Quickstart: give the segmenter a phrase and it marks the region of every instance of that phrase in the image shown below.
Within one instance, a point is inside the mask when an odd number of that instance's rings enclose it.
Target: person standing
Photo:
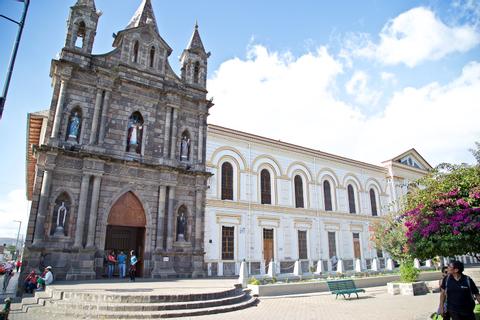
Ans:
[[[22,264],[21,260],[20,259],[16,261],[16,272],[18,273],[20,268]]]
[[[119,267],[119,274],[120,278],[125,278],[126,274],[126,263],[127,257],[122,250],[119,255],[118,254],[117,259]]]
[[[130,281],[135,282],[136,270],[136,266],[138,262],[138,260],[135,254],[135,252],[136,251],[132,250],[130,252],[130,270],[129,268]]]
[[[10,280],[13,275],[13,270],[11,269],[6,269],[4,274],[3,283],[3,289],[2,287],[3,292],[6,292]]]
[[[437,313],[444,316],[447,310],[452,320],[475,320],[474,310],[475,306],[474,296],[479,303],[480,301],[480,295],[477,286],[471,278],[463,274],[464,266],[462,262],[458,261],[451,261],[448,266],[448,276],[444,277],[441,286],[440,303]],[[444,306],[446,300],[446,309]]]
[[[108,254],[107,259],[107,264],[108,268],[107,272],[108,278],[112,278],[114,273],[115,265],[117,262],[114,251],[113,250]]]

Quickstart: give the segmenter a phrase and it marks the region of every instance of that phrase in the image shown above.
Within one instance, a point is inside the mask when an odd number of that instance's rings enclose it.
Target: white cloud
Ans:
[[[381,97],[382,93],[368,88],[368,83],[369,77],[365,72],[361,71],[356,71],[353,75],[351,79],[347,82],[345,86],[347,93],[353,96],[356,102],[362,105],[366,105],[375,106],[378,102]]]
[[[410,67],[414,67],[419,64],[427,60],[438,60],[451,53],[458,52],[465,52],[480,44],[480,35],[473,26],[468,25],[460,26],[449,26],[445,24],[429,9],[422,7],[417,7],[403,13],[388,22],[383,28],[379,35],[380,40],[377,45],[365,34],[358,35],[344,44],[348,47],[353,48],[352,53],[355,56],[367,57],[377,59],[383,63],[389,65],[404,64]]]
[[[16,238],[18,231],[19,224],[13,220],[22,221],[22,229],[21,233],[24,234],[27,227],[28,218],[29,214],[30,202],[26,200],[25,189],[17,189],[11,191],[5,196],[0,197],[0,237],[7,237]]]
[[[420,88],[408,87],[395,92],[381,114],[373,117],[365,116],[357,106],[338,99],[336,82],[343,69],[342,64],[321,47],[314,53],[307,53],[299,57],[271,52],[261,45],[251,47],[247,59],[234,58],[223,63],[208,83],[209,92],[216,99],[208,122],[228,127],[349,157],[378,164],[412,147],[417,148],[431,163],[473,161],[467,151],[480,136],[478,100],[480,102],[480,63],[473,62],[465,66],[458,78],[443,86],[433,82]]]
[[[395,84],[397,81],[395,75],[393,73],[385,72],[381,72],[380,76],[383,81],[389,81]]]

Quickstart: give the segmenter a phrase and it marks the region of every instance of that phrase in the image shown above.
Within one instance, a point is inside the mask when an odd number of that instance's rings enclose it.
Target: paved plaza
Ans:
[[[209,320],[222,319],[237,320],[246,320],[260,319],[264,320],[299,319],[305,320],[313,319],[344,320],[342,319],[371,320],[377,319],[386,320],[396,319],[401,320],[428,320],[430,315],[438,307],[439,293],[430,293],[419,296],[393,296],[388,294],[385,286],[365,288],[366,293],[360,295],[359,299],[354,298],[347,300],[341,298],[335,299],[335,296],[325,292],[320,293],[274,297],[260,297],[260,301],[257,306],[234,312],[183,318],[179,319]],[[234,279],[204,279],[159,281],[143,280],[133,283],[123,280],[113,279],[115,280],[99,280],[83,282],[60,282],[51,286],[63,291],[78,290],[85,292],[115,292],[119,294],[145,295],[154,294],[178,294],[212,292],[221,291],[232,287],[238,281]],[[35,308],[34,312],[11,314],[10,319],[26,320],[24,319],[46,320],[58,319],[65,320],[72,320],[76,318],[42,313],[42,308]],[[466,268],[465,274],[470,275],[478,284],[480,280],[480,267]]]
[[[412,319],[428,319],[429,315],[436,309],[439,297],[438,293],[430,293],[426,295],[413,297],[403,296],[392,296],[386,293],[386,286],[367,288],[365,294],[361,294],[361,299],[353,298],[349,300],[337,299],[328,293],[310,294],[293,296],[271,297],[260,298],[260,302],[257,306],[238,311],[222,314],[184,318],[180,319],[208,320],[223,319],[235,320],[254,319],[271,320],[290,319],[327,319],[331,320],[342,319],[372,320],[377,319],[396,319],[401,320]],[[127,290],[149,293],[158,293],[173,292],[177,293],[210,291],[214,289],[222,289],[233,284],[236,280],[179,280],[181,281],[124,283],[110,282],[102,283],[102,289],[95,288],[95,284],[71,284],[61,285],[65,288],[81,288],[88,291],[111,290]],[[12,314],[10,319],[24,320],[29,319],[43,320],[60,319],[71,320],[75,318],[46,314],[42,315],[41,310],[35,310],[34,314],[30,313],[24,314]]]

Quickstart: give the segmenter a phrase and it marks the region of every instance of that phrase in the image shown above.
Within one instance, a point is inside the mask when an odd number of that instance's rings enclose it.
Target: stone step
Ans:
[[[208,293],[169,295],[159,295],[139,293],[134,291],[122,290],[110,290],[111,292],[91,292],[85,291],[81,292],[75,291],[61,291],[61,294],[54,292],[55,296],[59,295],[65,301],[75,301],[75,303],[152,303],[173,302],[177,302],[200,301],[221,299],[237,295],[240,289],[236,288],[232,289]]]
[[[181,302],[153,303],[98,303],[94,304],[90,303],[81,303],[74,301],[57,300],[47,301],[46,305],[48,308],[52,308],[66,310],[80,310],[88,312],[119,311],[131,312],[142,311],[153,311],[176,310],[196,309],[237,304],[249,299],[249,295],[247,293],[239,291],[236,295],[219,299],[195,301]]]
[[[229,312],[243,309],[258,304],[258,298],[247,295],[247,299],[239,303],[229,305],[201,308],[194,309],[174,310],[148,311],[139,311],[135,312],[121,311],[75,310],[62,310],[49,307],[42,310],[36,309],[32,314],[33,318],[36,313],[49,314],[54,318],[59,315],[76,319],[151,319],[166,318],[187,317],[205,315]]]

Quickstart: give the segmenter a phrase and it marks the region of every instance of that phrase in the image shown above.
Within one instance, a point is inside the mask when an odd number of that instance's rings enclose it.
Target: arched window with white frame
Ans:
[[[222,164],[221,169],[221,199],[224,200],[233,200],[233,167],[230,162],[227,161]]]
[[[347,188],[348,200],[349,209],[349,213],[355,214],[356,212],[355,193],[354,188],[350,183]]]
[[[303,181],[300,175],[296,175],[294,179],[294,187],[295,203],[295,207],[298,208],[304,208],[304,200],[303,185]]]
[[[261,204],[270,204],[272,203],[271,198],[271,178],[269,170],[265,169],[262,169],[260,175],[261,195]]]
[[[377,203],[377,199],[375,191],[372,187],[369,192],[371,208],[372,216],[378,216]]]
[[[323,183],[324,199],[324,205],[325,211],[333,211],[332,202],[331,185],[329,181],[327,180],[326,179]]]

